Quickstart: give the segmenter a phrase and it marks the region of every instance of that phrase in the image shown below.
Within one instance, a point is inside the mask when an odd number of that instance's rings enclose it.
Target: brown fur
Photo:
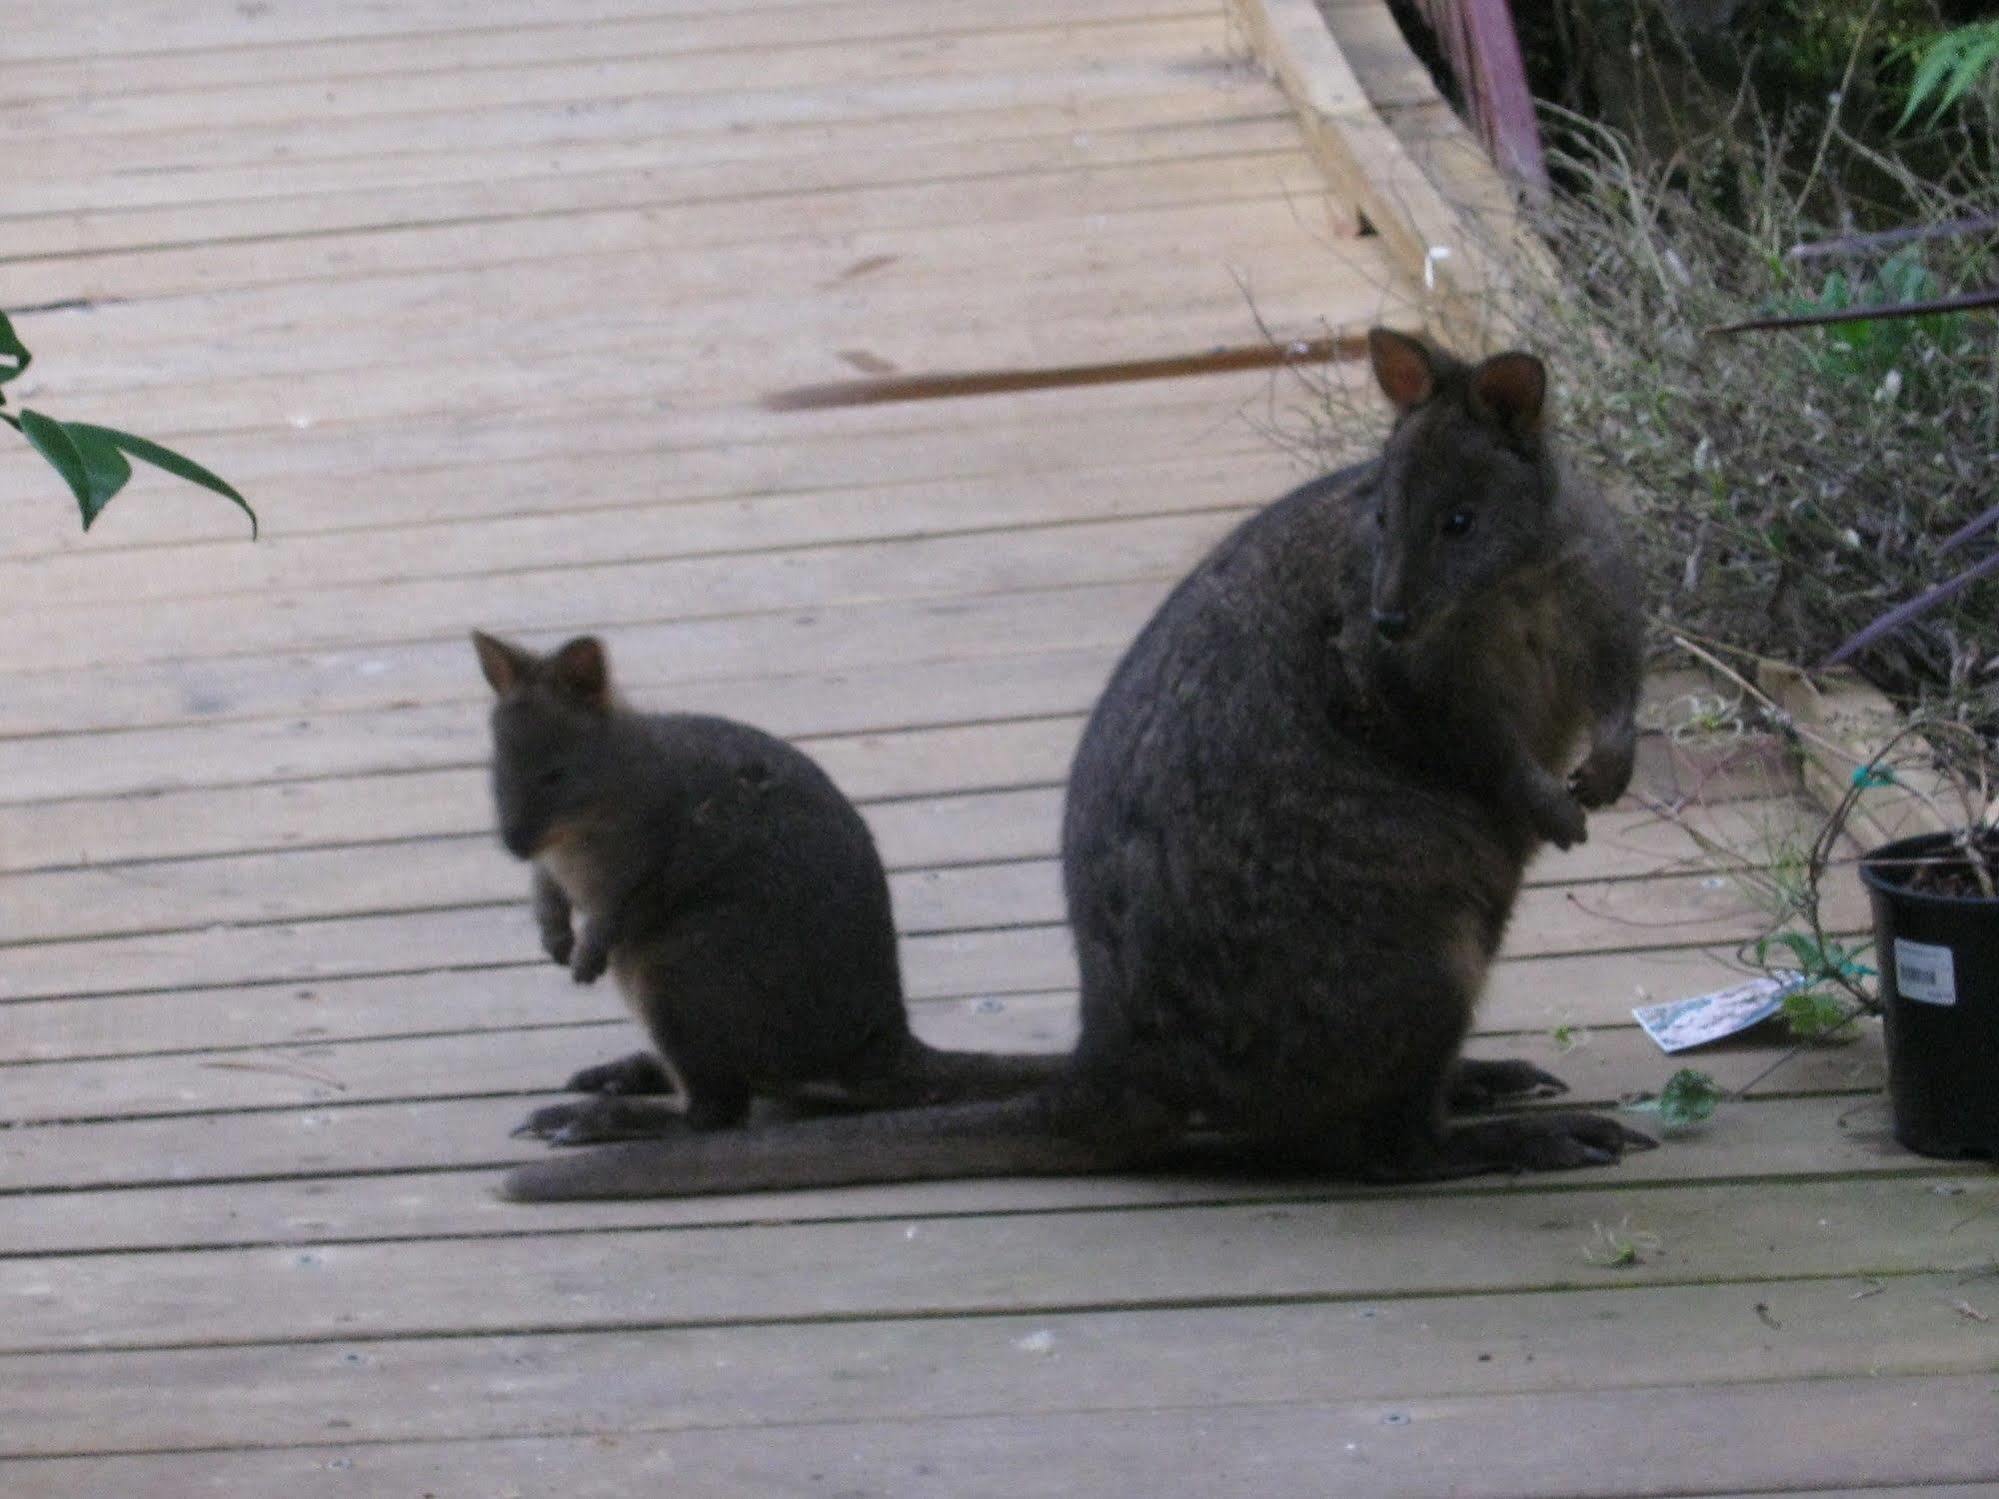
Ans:
[[[1584,838],[1586,809],[1618,796],[1630,775],[1640,672],[1638,590],[1609,514],[1586,487],[1563,473],[1541,429],[1546,378],[1537,359],[1514,352],[1468,367],[1414,340],[1377,329],[1370,339],[1377,375],[1400,415],[1380,458],[1300,488],[1240,526],[1181,583],[1133,643],[1095,709],[1072,768],[1064,824],[1064,877],[1081,970],[1082,1038],[1065,1074],[1033,1096],[608,1151],[516,1172],[508,1190],[524,1198],[659,1195],[963,1175],[1164,1167],[1193,1158],[1401,1180],[1608,1163],[1645,1140],[1608,1117],[1541,1112],[1466,1122],[1447,1114],[1561,1086],[1525,1062],[1460,1062],[1457,1054],[1531,856],[1543,840],[1566,845]]]

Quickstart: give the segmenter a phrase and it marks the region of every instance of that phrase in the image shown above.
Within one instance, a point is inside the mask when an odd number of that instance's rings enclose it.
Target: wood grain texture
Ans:
[[[38,362],[9,397],[157,435],[233,478],[262,509],[263,543],[205,494],[142,478],[86,537],[33,454],[0,455],[0,1184],[0,1493],[429,1494],[1584,1494],[1990,1488],[1992,1176],[1900,1152],[1887,1130],[1879,1031],[1791,1057],[1767,1034],[1697,1058],[1735,1097],[1704,1127],[1608,1171],[1397,1190],[1315,1180],[1033,1179],[526,1209],[497,1199],[496,1172],[545,1150],[507,1130],[574,1070],[637,1044],[609,986],[580,990],[538,954],[518,865],[492,839],[483,686],[464,632],[603,633],[635,701],[744,718],[803,743],[862,805],[890,867],[914,1027],[938,1045],[1060,1051],[1076,1035],[1075,973],[1056,864],[1062,784],[1082,721],[1118,655],[1178,575],[1244,512],[1377,440],[1377,425],[1338,430],[1295,370],[1064,383],[1082,369],[1197,368],[1264,340],[1347,340],[1375,319],[1463,328],[1462,258],[1425,294],[1426,246],[1506,206],[1377,0],[1334,0],[1331,32],[1292,0],[930,0],[293,0],[225,6],[12,0],[0,88],[0,281]],[[1678,683],[1660,680],[1635,799],[1594,817],[1587,846],[1535,864],[1469,1047],[1546,1066],[1594,1108],[1656,1090],[1675,1067],[1631,1022],[1631,1005],[1732,983],[1761,911],[1709,844],[1774,861],[1810,816],[1783,773],[1666,738]],[[1005,376],[1000,394],[777,410],[779,391],[893,377],[904,394],[938,372]]]

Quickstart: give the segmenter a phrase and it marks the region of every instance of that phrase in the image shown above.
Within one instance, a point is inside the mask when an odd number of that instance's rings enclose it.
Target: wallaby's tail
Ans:
[[[1008,1099],[676,1136],[589,1149],[516,1168],[503,1180],[503,1195],[518,1201],[667,1197],[925,1180],[1029,1175],[1080,1175],[1137,1165],[1141,1153],[1130,1147],[1065,1135],[1056,1128],[1057,1106],[1049,1091]]]
[[[1009,1053],[939,1050],[911,1037],[898,1081],[907,1095],[899,1101],[906,1105],[1012,1098],[1047,1086],[1065,1073],[1071,1060],[1067,1053]]]

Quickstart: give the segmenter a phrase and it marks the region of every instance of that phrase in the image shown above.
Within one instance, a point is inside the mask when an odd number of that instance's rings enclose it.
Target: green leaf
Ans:
[[[1838,994],[1814,988],[1807,988],[1788,995],[1783,1000],[1785,1018],[1793,1033],[1802,1040],[1820,1040],[1843,1027],[1852,1017],[1852,1011]]]
[[[132,476],[131,465],[115,446],[107,442],[93,429],[74,423],[61,423],[85,466],[95,503],[84,505],[83,525],[86,530],[112,497],[119,492]]]
[[[69,423],[71,431],[102,442],[126,454],[229,499],[241,508],[251,522],[253,539],[258,535],[259,523],[255,511],[236,489],[211,471],[178,453],[152,441],[113,429],[83,423]]]
[[[1898,130],[1906,126],[1936,90],[1953,65],[1956,50],[1951,32],[1935,39],[1924,51],[1909,89],[1905,110],[1892,128]]]
[[[1999,56],[1999,34],[1989,34],[1983,37],[1971,37],[1958,54],[1937,109],[1938,115],[1959,101]]]
[[[19,339],[5,313],[0,313],[0,385],[10,381],[22,374],[32,361],[32,356]]]
[[[103,447],[64,424],[28,409],[20,413],[19,430],[68,484],[78,503],[86,530],[130,476],[130,465],[115,451],[106,452]]]
[[[1682,1069],[1673,1074],[1661,1091],[1657,1104],[1661,1126],[1671,1131],[1694,1128],[1711,1118],[1723,1095],[1722,1090],[1711,1076],[1693,1069]]]
[[[1940,34],[1919,48],[1907,48],[1907,55],[1919,58],[1903,113],[1893,128],[1899,130],[1934,96],[1938,96],[1930,121],[1931,125],[1966,93],[1999,59],[1999,22],[1971,23]]]

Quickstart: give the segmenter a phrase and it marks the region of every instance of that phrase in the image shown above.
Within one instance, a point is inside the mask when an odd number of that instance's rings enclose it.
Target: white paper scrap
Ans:
[[[1671,1001],[1634,1007],[1632,1013],[1644,1030],[1668,1053],[1675,1053],[1731,1036],[1781,1013],[1784,998],[1804,984],[1803,974],[1784,970],[1729,989]]]

